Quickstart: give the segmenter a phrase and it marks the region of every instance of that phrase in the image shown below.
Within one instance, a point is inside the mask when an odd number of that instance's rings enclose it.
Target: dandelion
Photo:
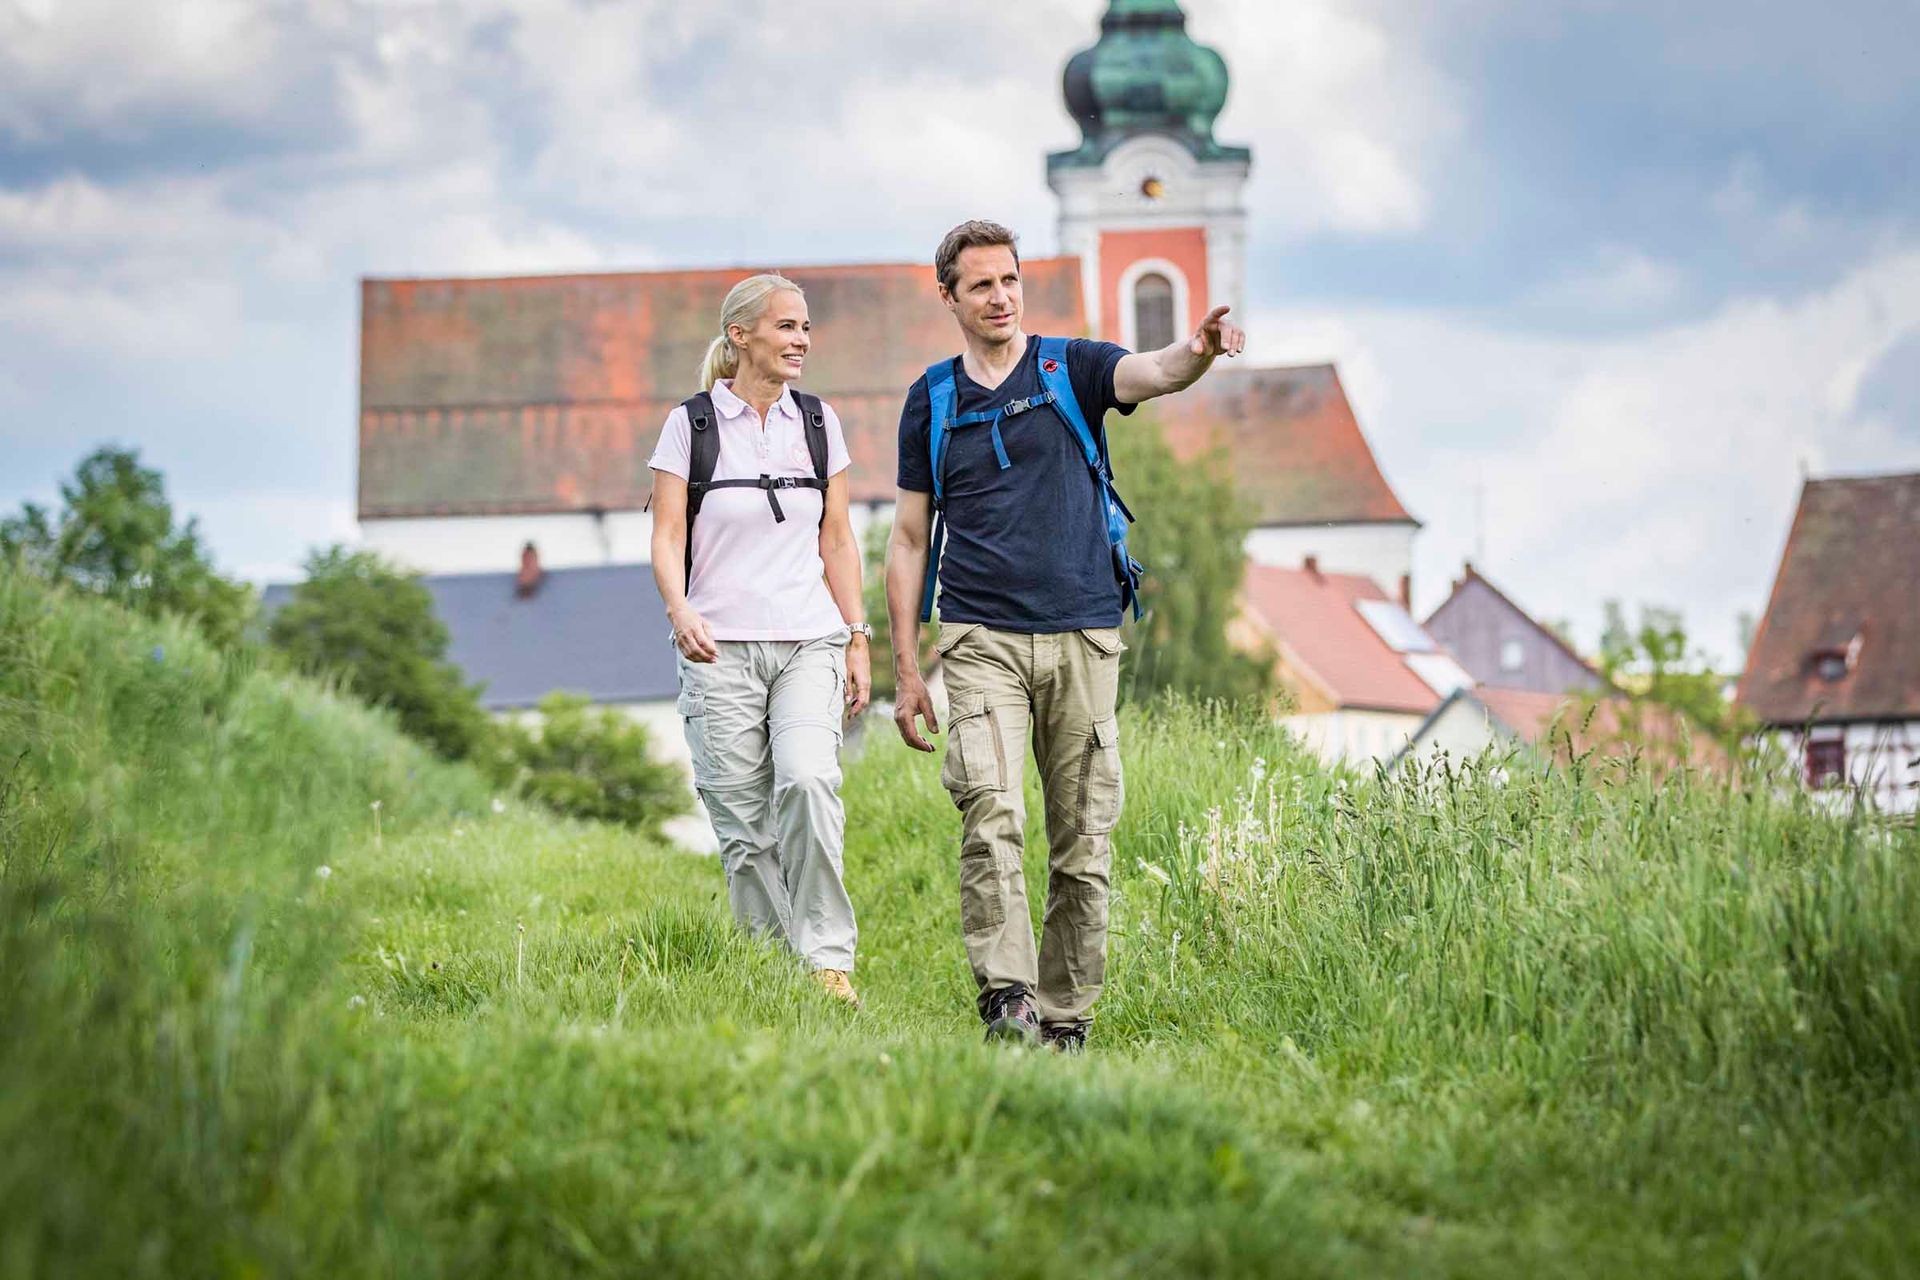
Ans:
[[[316,868],[315,874],[323,881],[331,878],[333,874],[332,868],[328,865],[323,864]]]
[[[491,806],[492,812],[496,815],[504,814],[507,807],[505,801],[498,797],[494,797],[491,802]]]

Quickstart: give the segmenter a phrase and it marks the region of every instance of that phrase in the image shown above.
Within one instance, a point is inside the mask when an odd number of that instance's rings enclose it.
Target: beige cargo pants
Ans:
[[[852,971],[858,935],[854,913],[843,879],[844,819],[839,758],[843,732],[846,630],[809,642],[718,642],[719,661],[703,665],[678,656],[679,709],[691,755],[696,789],[713,823],[734,917],[749,932],[781,939],[811,968]]]
[[[1032,635],[961,623],[941,625],[937,646],[948,698],[948,737],[942,780],[963,816],[960,867],[961,914],[965,945],[984,1013],[990,992],[1019,983],[1035,994],[1041,1020],[1047,1024],[1086,1022],[1103,985],[1107,943],[1110,836],[1120,813],[1123,789],[1115,714],[1121,641],[1118,628]],[[1025,808],[1023,785],[1029,739],[1040,771],[1049,844],[1049,876],[1041,944],[1037,958],[1023,871]]]

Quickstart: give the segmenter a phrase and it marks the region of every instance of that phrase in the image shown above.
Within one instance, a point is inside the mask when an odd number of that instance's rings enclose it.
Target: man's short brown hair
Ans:
[[[991,221],[974,219],[958,224],[945,235],[936,253],[934,264],[938,281],[951,293],[958,285],[957,260],[961,252],[967,248],[1005,246],[1012,252],[1017,267],[1020,263],[1015,234],[1003,225]]]

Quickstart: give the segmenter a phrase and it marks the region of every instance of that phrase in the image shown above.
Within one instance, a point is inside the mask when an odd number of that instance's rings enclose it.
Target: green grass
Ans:
[[[1920,848],[1913,828],[1823,816],[1801,801],[1619,773],[1459,770],[1394,785],[1319,772],[1267,727],[1218,709],[1166,708],[1126,724],[1129,803],[1118,842],[1111,981],[1086,1058],[992,1050],[979,1043],[956,918],[955,815],[928,760],[876,734],[848,768],[849,882],[861,915],[860,1014],[833,1007],[779,956],[732,931],[715,863],[493,800],[474,774],[431,760],[375,715],[319,687],[213,654],[189,634],[63,597],[0,571],[0,1275],[1619,1275],[1884,1275],[1920,1270]]]

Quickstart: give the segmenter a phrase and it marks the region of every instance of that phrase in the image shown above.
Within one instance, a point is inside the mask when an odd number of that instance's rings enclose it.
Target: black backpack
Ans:
[[[702,392],[683,402],[690,423],[690,460],[686,517],[686,587],[691,590],[693,526],[707,492],[722,488],[757,488],[765,490],[776,522],[784,522],[786,518],[777,497],[778,489],[817,489],[823,494],[823,516],[828,473],[828,447],[822,403],[816,396],[796,391],[792,394],[803,419],[804,435],[815,474],[811,477],[774,477],[763,474],[756,479],[712,480],[720,450],[714,406],[710,393]]]

